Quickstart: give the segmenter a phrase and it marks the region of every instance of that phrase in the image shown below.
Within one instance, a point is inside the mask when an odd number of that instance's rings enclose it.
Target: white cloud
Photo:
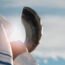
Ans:
[[[55,48],[60,49],[61,48],[62,49],[63,48],[64,50],[65,46],[65,17],[61,16],[46,16],[41,18],[43,19],[40,21],[42,21],[43,29],[43,33],[42,37],[40,41],[40,45],[39,46],[41,50],[41,47],[44,48],[42,47],[47,48]]]
[[[43,34],[41,39],[40,42],[39,46],[37,47],[35,51],[33,51],[33,54],[37,55],[42,58],[48,58],[46,59],[50,58],[54,59],[56,61],[60,58],[61,58],[65,59],[65,17],[61,16],[47,16],[43,17],[43,15],[41,19],[43,20],[41,20],[43,27]],[[43,62],[48,62],[46,60]]]
[[[42,61],[46,64],[48,63],[48,60],[46,59]]]

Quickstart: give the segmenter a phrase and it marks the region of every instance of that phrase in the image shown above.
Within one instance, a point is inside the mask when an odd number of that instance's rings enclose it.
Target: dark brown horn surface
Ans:
[[[39,41],[41,37],[41,29],[40,18],[36,12],[32,9],[28,7],[24,7],[23,9],[21,18],[23,22],[25,28],[26,34],[26,38],[25,43],[27,47],[29,52],[33,51],[39,43]]]

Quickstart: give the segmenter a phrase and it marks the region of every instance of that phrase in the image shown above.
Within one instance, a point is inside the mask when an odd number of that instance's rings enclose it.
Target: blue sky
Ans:
[[[28,6],[33,8],[34,9],[39,13],[37,14],[48,15],[46,14],[53,15],[65,15],[65,1],[63,0],[30,0],[32,1],[28,0],[24,1],[26,0],[0,0],[0,14],[3,15],[20,15],[24,6]]]
[[[38,14],[41,15],[59,15],[62,16],[60,15],[65,16],[65,9],[63,8],[52,8],[48,7],[50,8],[46,7],[42,7],[38,6],[40,7],[31,7],[36,10],[34,11],[37,11]],[[6,7],[8,8],[4,7],[6,8],[0,7],[0,14],[3,15],[7,15],[5,16],[10,15],[10,16],[13,15],[13,16],[17,15],[17,16],[21,14],[22,12],[22,8],[24,7]]]

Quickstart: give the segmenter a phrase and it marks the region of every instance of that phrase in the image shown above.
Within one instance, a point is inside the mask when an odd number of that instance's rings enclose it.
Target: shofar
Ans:
[[[41,28],[40,19],[37,13],[32,9],[28,7],[24,7],[23,10],[21,18],[23,22],[25,28],[26,34],[26,38],[25,43],[27,47],[29,52],[33,51],[39,43],[39,41],[41,37]]]

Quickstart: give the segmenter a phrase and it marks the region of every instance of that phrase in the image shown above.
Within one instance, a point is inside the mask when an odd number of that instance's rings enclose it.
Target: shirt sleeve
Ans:
[[[8,52],[0,51],[0,65],[12,65],[12,60],[13,60],[11,56],[11,55],[8,54]]]
[[[13,57],[11,47],[9,40],[8,40],[6,32],[3,25],[0,24],[0,65],[13,65]]]

